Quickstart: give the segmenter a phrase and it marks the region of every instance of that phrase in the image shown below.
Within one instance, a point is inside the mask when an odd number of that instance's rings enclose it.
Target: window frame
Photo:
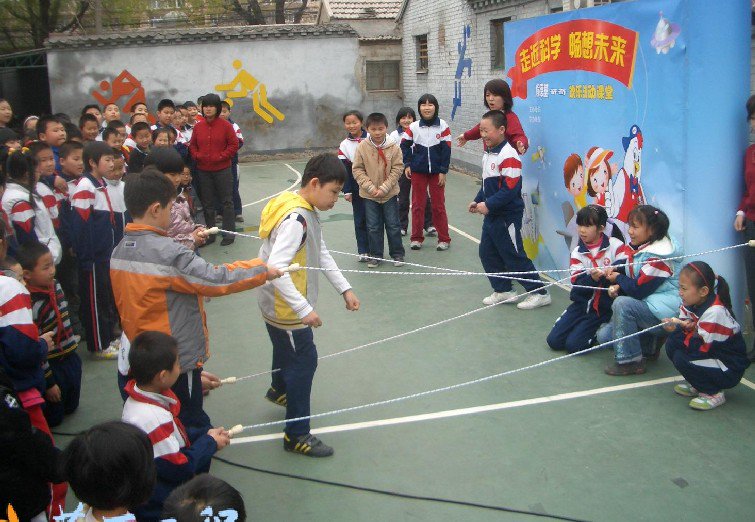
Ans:
[[[399,92],[401,89],[401,60],[367,60],[365,64],[365,88],[367,92]],[[370,70],[371,66],[375,67],[375,66],[379,67],[380,88],[370,88]],[[388,65],[393,68],[395,72],[395,88],[387,87],[385,83],[385,69]]]
[[[429,52],[428,45],[429,39],[427,33],[414,36],[415,41],[416,67],[416,72],[424,74],[428,72],[429,68]],[[424,55],[423,52],[423,47],[424,49]]]
[[[512,20],[512,17],[503,17],[503,18],[490,19],[490,63],[491,71],[502,71],[506,69],[505,50],[504,25]],[[498,52],[500,52],[500,56],[498,56]]]

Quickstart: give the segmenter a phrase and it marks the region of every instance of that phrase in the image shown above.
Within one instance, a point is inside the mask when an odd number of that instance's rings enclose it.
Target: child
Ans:
[[[169,237],[191,250],[195,250],[207,242],[212,243],[215,239],[214,235],[209,235],[205,233],[206,228],[193,222],[189,201],[184,192],[190,183],[190,169],[184,162],[176,150],[168,148],[162,148],[154,151],[147,158],[147,165],[153,165],[170,179],[178,193],[171,209],[171,221],[166,233]]]
[[[532,309],[549,305],[552,299],[537,274],[534,266],[524,250],[521,234],[524,205],[522,197],[521,161],[517,153],[505,139],[506,117],[501,111],[489,111],[483,117],[480,124],[480,131],[485,148],[485,153],[482,160],[482,186],[474,200],[469,205],[469,212],[484,215],[479,253],[485,272],[492,273],[512,271],[533,273],[519,275],[519,281],[528,293],[527,297],[516,306],[520,309]],[[515,303],[519,296],[512,288],[512,280],[490,276],[489,280],[495,292],[482,300],[484,305],[492,305],[502,302]]]
[[[159,128],[152,131],[151,139],[154,147],[171,147],[173,139],[170,130],[166,128]]]
[[[242,204],[239,191],[238,155],[238,149],[236,153],[233,157],[231,165],[233,178],[233,199],[235,218],[235,222],[244,222]],[[229,103],[224,100],[221,104],[221,117],[231,123],[239,143],[239,150],[244,146],[244,138],[240,128],[231,118],[231,108]]]
[[[610,238],[604,233],[608,217],[604,208],[596,205],[590,205],[578,210],[576,221],[579,238],[578,246],[572,251],[570,263],[571,281],[575,285],[596,287],[595,291],[582,288],[572,288],[570,295],[572,302],[557,320],[547,338],[547,342],[551,349],[571,353],[581,351],[589,347],[600,325],[610,320],[612,300],[604,290],[608,285],[602,270],[617,263],[624,263],[627,258],[626,246],[616,238]]]
[[[38,120],[39,120],[39,116],[34,115],[30,115],[24,119],[22,128],[24,141],[33,141],[37,139],[36,125]]]
[[[17,256],[22,267],[24,279],[31,296],[33,319],[41,336],[50,332],[54,335],[53,344],[47,354],[45,404],[44,414],[50,427],[55,427],[63,421],[63,417],[74,412],[78,408],[81,385],[82,365],[76,351],[78,344],[71,325],[66,297],[61,286],[55,279],[55,267],[51,253],[45,245],[37,242],[26,244],[19,249]]]
[[[506,118],[505,126],[506,128],[506,139],[515,149],[520,155],[524,154],[528,148],[529,144],[519,119],[516,114],[512,111],[513,105],[513,100],[510,88],[507,82],[501,79],[495,79],[487,82],[484,89],[484,104],[488,110],[495,110],[503,112]],[[457,144],[461,147],[465,145],[467,141],[472,141],[481,138],[479,125],[457,137]]]
[[[152,442],[157,476],[155,487],[148,502],[133,510],[139,520],[159,520],[164,501],[173,489],[201,473],[209,472],[212,456],[230,443],[229,433],[222,427],[203,430],[186,430],[178,417],[182,404],[171,390],[181,373],[176,340],[163,332],[145,331],[134,338],[129,353],[130,374],[133,378],[126,384],[126,391],[129,397],[123,407],[122,420],[136,426],[146,433]]]
[[[41,195],[37,191],[39,169],[50,169],[53,164],[51,149],[43,144],[37,144],[35,148],[37,153],[36,160],[31,150],[25,154],[20,150],[9,154],[6,164],[7,187],[2,196],[2,206],[13,227],[18,244],[22,244],[33,241],[41,242],[50,248],[56,261],[60,261],[62,254],[61,244],[56,234],[51,214],[46,207]]]
[[[0,128],[0,147],[7,147],[12,149],[16,149],[21,148],[21,140],[16,132],[11,129],[7,128]]]
[[[104,173],[103,178],[106,184],[106,190],[107,194],[113,214],[113,248],[122,239],[126,223],[131,220],[127,214],[124,198],[124,184],[123,180],[124,170],[124,160],[117,149],[113,149],[114,160],[114,164],[113,168],[110,172]]]
[[[86,113],[81,116],[79,122],[79,127],[84,142],[96,141],[99,135],[100,129],[98,120],[93,114]]]
[[[359,301],[328,251],[323,241],[318,211],[329,211],[335,204],[346,178],[346,171],[335,154],[321,154],[309,160],[305,168],[299,193],[286,192],[270,200],[263,210],[260,225],[260,235],[264,240],[259,256],[272,267],[282,268],[296,262],[303,266],[324,268],[327,279],[343,297],[347,310],[359,310]],[[318,279],[315,273],[301,271],[286,275],[261,289],[257,299],[273,346],[273,368],[272,383],[266,395],[267,400],[286,407],[286,419],[310,416],[311,387],[317,363],[317,352],[312,329],[321,326],[322,322],[314,309],[318,294]],[[333,449],[311,434],[309,420],[287,422],[284,434],[284,450],[314,457],[325,457],[333,454]]]
[[[0,472],[0,509],[4,515],[7,505],[11,504],[17,516],[16,520],[38,522],[46,522],[49,516],[58,516],[58,507],[51,504],[50,482],[58,482],[62,480],[57,465],[59,450],[55,448],[50,437],[42,431],[34,428],[30,422],[29,416],[21,406],[21,401],[13,388],[13,383],[0,366],[0,441],[2,441],[3,467]]]
[[[354,225],[357,247],[357,251],[359,255],[359,262],[367,262],[369,247],[364,199],[359,194],[359,189],[352,173],[352,165],[357,147],[362,140],[366,139],[367,133],[362,127],[364,118],[359,111],[353,110],[344,114],[342,119],[348,136],[341,142],[338,152],[338,156],[346,168],[347,176],[343,189],[345,200],[352,204]]]
[[[185,138],[180,131],[173,126],[173,118],[176,111],[175,103],[169,99],[163,99],[158,103],[157,112],[157,123],[151,127],[154,130],[162,128],[172,128],[176,133],[175,141],[178,143],[187,143]]]
[[[386,136],[388,124],[386,117],[381,112],[368,115],[366,122],[368,137],[359,144],[355,153],[352,171],[359,188],[359,194],[365,201],[370,259],[368,268],[377,268],[384,253],[384,231],[388,238],[390,258],[394,260],[394,266],[404,266],[404,253],[396,197],[399,191],[398,180],[403,174],[403,156],[398,144]]]
[[[410,203],[411,183],[410,178],[406,177],[402,171],[402,175],[399,179],[399,193],[398,197],[399,213],[401,228],[401,236],[407,235]],[[409,127],[416,119],[416,113],[411,107],[402,107],[398,112],[396,116],[396,123],[397,129],[390,134],[390,138],[396,143],[400,145],[404,134]],[[434,236],[438,233],[432,223],[432,216],[431,201],[428,196],[425,208],[424,217],[424,229],[427,236]]]
[[[102,141],[112,148],[120,151],[124,141],[121,133],[117,128],[108,126],[103,129],[102,136]]]
[[[201,474],[175,489],[164,502],[163,515],[163,520],[172,519],[184,522],[204,522],[208,514],[206,510],[210,509],[209,516],[217,515],[228,520],[232,518],[237,522],[246,522],[246,512],[243,498],[238,490],[224,481],[209,474]]]
[[[62,472],[78,499],[85,503],[84,512],[79,513],[76,522],[96,522],[113,519],[125,522],[137,520],[129,511],[145,503],[151,496],[156,480],[156,471],[152,445],[147,435],[137,427],[124,422],[110,421],[92,427],[74,438],[61,455]]]
[[[96,117],[97,121],[98,127],[102,124],[103,118],[100,108],[97,104],[88,104],[83,107],[81,112],[81,116],[84,116],[85,114],[89,114]]]
[[[113,168],[113,149],[103,142],[90,142],[84,147],[83,156],[86,172],[77,185],[71,197],[73,211],[71,219],[73,243],[78,262],[81,305],[79,316],[83,322],[88,351],[99,359],[115,359],[119,351],[112,332],[117,321],[109,275],[109,260],[113,247],[115,220],[114,211],[106,189],[107,185],[103,178],[111,175]]]
[[[629,213],[629,227],[628,232],[630,239],[625,273],[606,271],[606,279],[612,284],[609,288],[609,296],[614,298],[611,321],[601,326],[597,333],[598,343],[603,343],[632,334],[660,323],[662,319],[672,317],[679,308],[677,261],[665,259],[680,256],[680,250],[677,243],[668,233],[670,223],[666,214],[658,208],[648,205],[639,205]],[[649,332],[642,335],[619,341],[614,344],[615,362],[604,369],[607,374],[617,376],[645,374],[645,362],[643,356],[656,360],[664,340],[661,333]]]
[[[108,103],[104,108],[102,124],[103,128],[109,126],[110,123],[117,120],[120,120],[120,110],[117,104],[113,103]]]
[[[209,344],[203,296],[215,297],[247,290],[263,284],[267,280],[282,275],[278,270],[269,270],[261,260],[240,261],[214,266],[165,235],[171,219],[170,211],[176,191],[172,183],[154,167],[147,167],[140,175],[129,177],[125,189],[126,208],[135,222],[126,224],[125,236],[113,252],[110,265],[114,293],[124,332],[119,367],[119,382],[122,388],[128,371],[128,342],[145,330],[156,330],[171,335],[178,341],[181,375],[172,389],[182,404],[181,419],[185,426],[210,427],[209,418],[202,408],[203,403],[201,377],[202,368],[209,356]],[[155,271],[155,267],[165,267],[170,269]]]
[[[67,120],[64,124],[64,129],[66,133],[66,141],[73,141],[83,143],[83,137],[81,132],[77,125]]]
[[[55,164],[54,172],[59,172],[60,168],[59,161],[58,149],[66,140],[65,128],[62,121],[54,116],[44,116],[37,121],[37,133],[39,141],[46,144],[51,147],[54,155]],[[52,187],[53,180],[51,175],[49,180],[43,180]]]
[[[419,250],[424,240],[423,229],[423,213],[425,208],[428,189],[430,194],[432,208],[433,222],[437,230],[438,238],[437,251],[447,251],[451,243],[448,228],[448,218],[446,213],[444,188],[451,155],[451,132],[446,122],[438,117],[439,107],[437,99],[431,94],[423,94],[418,101],[418,109],[421,120],[411,124],[404,134],[401,145],[406,177],[411,178],[412,190],[412,229],[410,246],[412,250]]]
[[[78,294],[77,263],[73,249],[72,236],[72,210],[70,197],[75,192],[76,186],[83,175],[84,168],[83,157],[83,144],[76,142],[66,141],[60,149],[60,162],[61,168],[60,175],[66,181],[68,188],[67,193],[55,192],[59,205],[59,215],[61,235],[61,245],[63,249],[62,259],[57,268],[57,276],[71,307],[73,323],[78,323],[78,313],[73,312],[78,309],[80,303]],[[64,245],[63,238],[67,239]]]
[[[689,404],[692,409],[709,410],[725,403],[724,389],[732,388],[738,384],[750,364],[740,326],[735,319],[732,309],[729,287],[725,279],[716,275],[708,264],[701,261],[695,261],[684,266],[679,274],[679,294],[682,301],[678,318],[664,318],[664,329],[671,334],[666,342],[666,353],[676,368],[687,380],[675,386],[674,390],[677,394],[692,398]]]

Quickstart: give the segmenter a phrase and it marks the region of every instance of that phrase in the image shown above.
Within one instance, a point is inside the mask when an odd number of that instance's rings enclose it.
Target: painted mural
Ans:
[[[466,56],[468,38],[471,36],[471,25],[466,25],[463,29],[462,41],[458,42],[457,46],[459,57],[454,78],[454,95],[452,103],[451,120],[453,121],[455,117],[457,109],[462,106],[462,80],[465,68],[467,72],[467,78],[471,77],[472,71],[472,59]]]
[[[138,103],[142,103],[146,104],[146,92],[141,82],[133,75],[128,70],[124,69],[110,81],[104,80],[99,83],[99,90],[95,89],[91,93],[92,96],[100,106],[104,107],[109,104],[115,104],[119,106],[122,114],[130,113],[134,104]],[[155,123],[154,117],[150,114],[148,117],[150,123]]]
[[[234,103],[233,100],[238,99],[245,98],[251,94],[254,112],[269,124],[274,124],[274,118],[282,122],[286,116],[276,108],[268,101],[266,86],[242,67],[242,62],[238,59],[233,61],[232,65],[234,69],[238,71],[236,75],[230,82],[218,84],[214,87],[216,91],[225,93],[226,100],[232,107]]]

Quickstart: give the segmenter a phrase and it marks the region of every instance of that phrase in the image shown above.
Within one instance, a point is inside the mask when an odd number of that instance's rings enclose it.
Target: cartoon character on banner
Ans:
[[[681,28],[678,24],[672,23],[667,19],[663,17],[663,13],[662,10],[659,14],[660,18],[655,30],[654,35],[650,42],[652,47],[655,48],[657,54],[667,54],[675,45],[675,41],[681,32]]]
[[[123,69],[110,83],[106,80],[101,81],[99,85],[100,91],[92,90],[92,97],[103,107],[112,103],[118,105],[122,113],[129,113],[134,104],[138,103],[142,103],[146,104],[146,96],[144,88],[140,81],[127,70]],[[153,125],[156,121],[154,116],[148,114],[148,121]],[[117,101],[127,96],[127,101],[121,104]]]
[[[624,242],[627,237],[627,226],[616,219],[616,214],[609,210],[613,208],[615,195],[612,182],[619,170],[617,164],[609,163],[614,151],[595,146],[590,148],[587,153],[587,193],[594,198],[594,203],[606,208],[609,217],[605,232],[610,237],[615,237]]]
[[[622,138],[622,144],[625,152],[623,166],[615,178],[610,191],[612,195],[610,204],[607,208],[608,215],[627,227],[629,213],[637,206],[646,203],[640,178],[641,174],[641,160],[643,144],[643,137],[639,126],[632,124],[628,136]]]
[[[587,189],[582,158],[576,152],[569,155],[564,163],[563,169],[565,189],[573,196],[574,207],[567,201],[562,203],[562,211],[566,228],[562,231],[560,230],[556,232],[563,236],[570,251],[577,247],[579,239],[576,222],[576,212],[587,205],[586,195]]]
[[[244,69],[240,60],[233,60],[232,67],[239,71],[234,78],[229,83],[215,85],[215,90],[219,92],[225,92],[226,97],[225,101],[231,106],[234,104],[233,99],[244,98],[250,94],[252,95],[253,109],[255,113],[268,123],[272,124],[275,118],[282,122],[285,118],[285,115],[272,105],[268,100],[266,86]]]

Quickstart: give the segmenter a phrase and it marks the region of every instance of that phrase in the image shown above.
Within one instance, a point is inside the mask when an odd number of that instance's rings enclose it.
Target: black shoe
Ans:
[[[334,449],[321,441],[310,433],[292,439],[286,434],[284,434],[284,449],[290,452],[299,453],[306,456],[313,457],[326,457],[334,455]]]
[[[644,359],[638,362],[634,362],[623,364],[613,363],[605,368],[605,373],[614,376],[624,376],[644,374],[646,371]]]
[[[285,407],[287,406],[287,397],[286,393],[281,393],[277,391],[271,386],[266,393],[265,398],[274,404],[279,405]]]
[[[232,236],[227,236],[222,239],[222,240],[220,244],[222,246],[227,246],[232,244],[235,242],[235,238]]]
[[[203,246],[206,246],[212,244],[216,241],[216,237],[214,234],[210,234],[207,238]]]

